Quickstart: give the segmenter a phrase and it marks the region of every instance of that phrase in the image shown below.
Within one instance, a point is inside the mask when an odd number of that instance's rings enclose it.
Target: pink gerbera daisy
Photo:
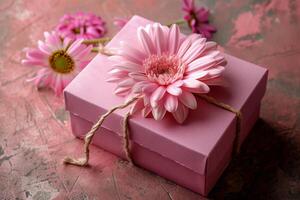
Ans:
[[[211,39],[213,34],[218,30],[213,26],[209,24],[209,10],[203,7],[197,7],[195,4],[194,0],[182,0],[182,9],[185,13],[184,18],[187,22],[193,33],[198,33],[209,39]]]
[[[62,38],[68,37],[72,39],[93,39],[103,37],[106,32],[105,22],[103,20],[100,16],[97,16],[93,14],[87,13],[77,12],[79,13],[71,14],[67,14],[63,16],[60,20],[59,24],[57,25],[56,30]]]
[[[133,105],[132,113],[142,109],[142,113],[145,117],[151,113],[156,120],[160,120],[165,116],[166,112],[172,113],[177,122],[182,123],[188,115],[189,109],[197,109],[197,102],[194,94],[199,93],[208,93],[210,89],[208,85],[214,80],[219,77],[224,69],[225,61],[224,56],[217,50],[217,46],[215,42],[207,42],[205,38],[198,34],[193,34],[186,37],[182,36],[177,25],[172,25],[171,29],[157,23],[144,27],[139,27],[137,31],[137,42],[133,45],[121,41],[117,54],[110,57],[111,60],[115,62],[113,69],[109,72],[111,76],[107,81],[118,83],[115,93],[118,95],[130,97],[137,95],[142,97]]]
[[[38,48],[29,48],[25,49],[26,53],[26,59],[22,60],[22,64],[29,66],[37,66],[41,67],[36,76],[31,79],[38,87],[50,87],[55,91],[56,95],[60,95],[66,86],[87,64],[90,60],[87,55],[91,52],[92,46],[87,46],[82,43],[83,39],[78,39],[73,42],[70,38],[63,39],[55,32],[44,32],[45,42],[41,41],[38,41]]]

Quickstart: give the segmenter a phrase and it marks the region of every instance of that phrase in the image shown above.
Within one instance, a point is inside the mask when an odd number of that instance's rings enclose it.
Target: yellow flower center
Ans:
[[[71,56],[67,54],[64,50],[60,50],[56,51],[50,56],[49,61],[51,68],[56,72],[65,74],[68,73],[72,72],[74,69],[74,62]]]

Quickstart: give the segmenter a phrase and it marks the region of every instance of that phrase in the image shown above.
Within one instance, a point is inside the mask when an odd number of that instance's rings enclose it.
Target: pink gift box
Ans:
[[[228,111],[207,102],[199,98],[197,110],[191,110],[187,119],[181,126],[169,114],[162,121],[156,121],[152,118],[144,118],[139,115],[135,115],[129,120],[132,158],[135,164],[149,170],[203,195],[207,195],[229,163],[232,157],[233,145],[236,135],[236,115]],[[66,107],[70,113],[72,130],[76,137],[83,138],[85,134],[99,117],[111,108],[124,102],[124,99],[113,94],[116,84],[104,81],[109,77],[107,73],[112,67],[112,63],[103,55],[97,55],[85,69],[72,81],[64,91]],[[246,137],[259,116],[260,102],[266,90],[267,70],[256,65],[239,59],[229,55],[225,55],[228,62],[223,76],[228,82],[228,87],[213,87],[208,95],[239,110],[244,114],[241,123],[241,130],[238,143],[242,143]],[[124,158],[125,154],[122,147],[122,121],[127,109],[115,111],[97,132],[93,140],[93,144]],[[131,36],[136,34],[136,28],[152,22],[138,16],[134,16],[106,47],[116,47],[121,40],[133,43],[137,42]]]

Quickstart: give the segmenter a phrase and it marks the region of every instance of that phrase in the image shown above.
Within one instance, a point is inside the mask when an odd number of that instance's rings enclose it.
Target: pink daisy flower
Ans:
[[[90,60],[87,55],[91,52],[92,46],[87,46],[82,43],[83,39],[79,39],[74,41],[68,38],[64,39],[60,38],[56,32],[44,32],[45,42],[41,41],[38,41],[38,48],[25,48],[27,58],[22,60],[22,64],[29,66],[37,66],[42,68],[37,72],[37,75],[29,81],[33,81],[39,87],[49,87],[53,89],[56,95],[60,95],[64,89],[68,84],[87,64]]]
[[[225,61],[224,57],[217,49],[217,44],[214,42],[207,42],[205,38],[198,34],[193,34],[186,37],[182,36],[177,25],[172,25],[171,29],[156,23],[155,24],[138,28],[137,33],[137,43],[131,44],[121,42],[117,54],[110,57],[111,60],[115,62],[113,69],[109,72],[110,76],[107,81],[117,83],[115,94],[130,98],[137,95],[142,97],[133,105],[132,113],[141,110],[144,117],[148,116],[151,113],[156,120],[161,120],[167,112],[171,113],[180,124],[187,118],[189,109],[197,109],[197,102],[194,93],[208,93],[210,89],[208,85],[213,83],[221,74],[224,69]]]
[[[118,17],[114,19],[113,23],[116,27],[120,28],[120,29],[124,27],[129,20],[130,19],[122,18],[118,18]]]
[[[103,37],[106,32],[105,22],[104,22],[102,18],[93,14],[87,13],[77,12],[79,13],[71,14],[67,14],[63,16],[60,20],[59,24],[57,25],[56,30],[62,38],[68,37],[72,39],[93,39]]]
[[[215,27],[209,24],[209,10],[203,7],[199,8],[195,6],[195,4],[194,0],[182,0],[182,9],[185,13],[184,18],[185,19],[192,30],[193,33],[198,33],[209,39],[211,39],[213,34],[217,31]]]

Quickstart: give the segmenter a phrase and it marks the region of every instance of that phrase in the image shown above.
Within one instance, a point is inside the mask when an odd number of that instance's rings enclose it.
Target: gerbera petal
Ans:
[[[184,122],[188,115],[188,108],[187,108],[181,103],[179,103],[176,111],[172,113],[173,116],[178,123],[182,124]]]
[[[137,82],[133,85],[132,90],[133,93],[138,94],[143,92],[143,88],[149,83],[146,81],[139,81],[141,82]]]
[[[208,70],[207,71],[209,76],[211,77],[215,77],[220,75],[225,69],[226,68],[222,66],[218,66],[212,69]]]
[[[26,57],[35,59],[36,60],[45,60],[47,57],[47,55],[38,49],[27,49],[25,50],[26,52]]]
[[[95,38],[99,35],[99,31],[93,27],[89,27],[86,29],[86,33],[90,34],[88,35],[91,36],[94,38]]]
[[[200,34],[196,33],[193,33],[187,37],[191,38],[190,39],[193,44],[196,40],[197,40],[201,38],[202,38],[204,37]]]
[[[145,106],[145,107],[142,111],[142,113],[143,117],[147,117],[151,112],[152,110],[151,106]]]
[[[92,45],[87,46],[83,45],[80,46],[83,46],[83,50],[82,48],[81,51],[77,52],[74,56],[74,58],[79,60],[86,57],[91,51],[93,47]]]
[[[62,43],[59,37],[54,33],[44,32],[44,35],[46,43],[50,45],[53,49],[60,49],[62,47]]]
[[[120,96],[128,94],[131,88],[129,87],[117,87],[115,91],[113,92],[117,95],[121,95]]]
[[[186,90],[194,93],[208,93],[210,89],[209,88],[206,84],[200,81],[192,79],[188,79],[184,80],[183,88],[184,86]]]
[[[183,80],[178,80],[176,81],[171,85],[178,87],[181,87],[183,84]]]
[[[195,13],[198,20],[201,20],[201,22],[206,22],[208,21],[209,11],[209,10],[203,7],[202,7],[198,9],[196,9]]]
[[[161,26],[167,42],[167,38],[169,34],[169,29],[170,31],[169,27],[165,26]],[[168,45],[166,42],[166,47],[167,49]]]
[[[130,110],[130,113],[131,115],[137,112],[138,111],[143,109],[144,107],[144,103],[142,98],[138,99],[135,103],[134,102]]]
[[[200,87],[202,83],[200,83],[202,82],[194,79],[187,79],[182,82],[184,82],[183,85],[184,87],[195,88]]]
[[[155,49],[150,37],[149,36],[143,28],[139,27],[137,32],[138,34],[138,38],[140,42],[141,43],[143,48],[148,55],[152,55],[150,54],[155,53]]]
[[[29,66],[40,66],[47,67],[48,65],[45,61],[41,60],[29,59],[24,59],[20,62],[24,65]]]
[[[143,52],[136,48],[130,44],[124,41],[121,41],[120,44],[122,48],[123,49],[118,52],[123,56],[124,56],[128,58],[134,62],[141,64],[142,62],[146,57],[146,56],[145,52]]]
[[[224,56],[219,50],[211,49],[213,50],[205,51],[205,53],[203,53],[203,56],[211,56],[211,57],[216,59],[217,60],[225,58],[224,57]]]
[[[159,104],[159,105],[153,108],[152,109],[152,114],[155,120],[159,120],[163,119],[164,115],[165,117],[166,111],[166,110],[163,105]]]
[[[127,78],[118,83],[118,86],[121,87],[130,87],[134,85],[135,81],[131,78]]]
[[[197,70],[208,67],[208,66],[212,66],[213,65],[215,61],[212,57],[208,56],[203,56],[205,57],[201,57],[195,60],[189,64],[187,69],[186,72],[190,72],[194,70]]]
[[[164,95],[166,91],[166,88],[163,86],[161,86],[157,88],[152,94],[150,99],[150,103],[152,107],[156,107],[158,103],[159,99],[160,101]]]
[[[212,68],[208,70],[202,72],[206,72],[208,73],[204,76],[198,79],[202,81],[211,79],[219,77],[225,69],[226,68],[222,66],[218,66],[213,68]]]
[[[112,68],[112,69],[108,71],[108,74],[112,76],[119,76],[117,75],[121,74],[119,75],[128,74],[128,72],[120,69],[114,68]]]
[[[177,109],[178,103],[178,99],[177,97],[172,95],[168,95],[166,98],[165,102],[164,103],[165,109],[169,112],[175,112]]]
[[[78,45],[76,49],[75,49],[70,53],[69,51],[68,54],[75,58],[78,58],[77,55],[78,54],[85,50],[87,46],[83,44],[79,44],[81,45]]]
[[[209,73],[206,71],[198,70],[200,71],[194,71],[183,77],[186,79],[191,79],[189,78],[196,79],[200,79],[204,77]]]
[[[171,55],[176,53],[177,52],[180,40],[180,34],[179,27],[175,24],[173,24],[170,29],[168,37],[168,42],[169,52]]]
[[[165,42],[166,42],[165,40],[163,31],[161,25],[157,23],[153,23],[155,24],[153,25],[155,37],[152,39],[154,39],[154,43],[156,48],[156,51],[157,55],[160,55],[164,52],[165,48]]]
[[[172,84],[167,87],[167,91],[170,95],[171,94],[175,96],[179,96],[182,92],[181,88],[176,86],[173,84]]]
[[[154,39],[155,38],[154,29],[152,24],[147,24],[144,29],[145,29],[145,30],[148,34],[150,37],[150,38]],[[153,40],[152,42],[154,42]]]
[[[47,55],[50,55],[52,53],[52,49],[43,42],[39,40],[38,42],[38,46],[39,50],[43,52]]]
[[[208,41],[207,43],[206,41],[205,47],[205,51],[215,50],[217,47],[217,43],[212,41]]]
[[[144,81],[148,80],[147,76],[145,74],[137,72],[132,72],[128,74],[128,76],[138,81]]]
[[[187,73],[192,72],[190,71],[201,70],[199,69],[203,70],[207,69],[215,65],[217,60],[213,57],[211,55],[208,55],[201,57],[195,60],[189,64],[186,70]]]
[[[123,78],[125,77],[113,76],[108,78],[107,77],[106,82],[119,82],[125,79]]]
[[[192,43],[190,38],[188,37],[187,36],[180,46],[178,51],[177,54],[177,55],[180,59],[186,52],[190,47]]]
[[[67,51],[67,53],[68,53],[73,56],[76,51],[81,45],[83,41],[83,39],[78,39],[74,41],[70,46]]]
[[[61,95],[61,94],[63,90],[62,80],[62,76],[61,74],[57,74],[55,75],[54,84],[53,83],[52,87],[54,91],[57,96]]]
[[[126,62],[125,60],[124,62],[116,63],[118,64],[113,64],[113,68],[115,68],[128,71],[131,72],[143,72],[142,66],[139,65],[135,63],[133,63],[129,61]]]
[[[191,46],[185,53],[182,57],[183,62],[187,63],[188,64],[196,58],[205,50],[205,46],[206,38],[201,38],[197,40],[191,45]]]
[[[145,93],[149,93],[147,94],[151,93],[159,87],[157,84],[153,83],[147,83],[143,88],[143,92]]]
[[[183,90],[182,94],[178,96],[179,100],[186,106],[191,109],[196,109],[197,107],[197,101],[194,95],[190,92],[185,91]]]

